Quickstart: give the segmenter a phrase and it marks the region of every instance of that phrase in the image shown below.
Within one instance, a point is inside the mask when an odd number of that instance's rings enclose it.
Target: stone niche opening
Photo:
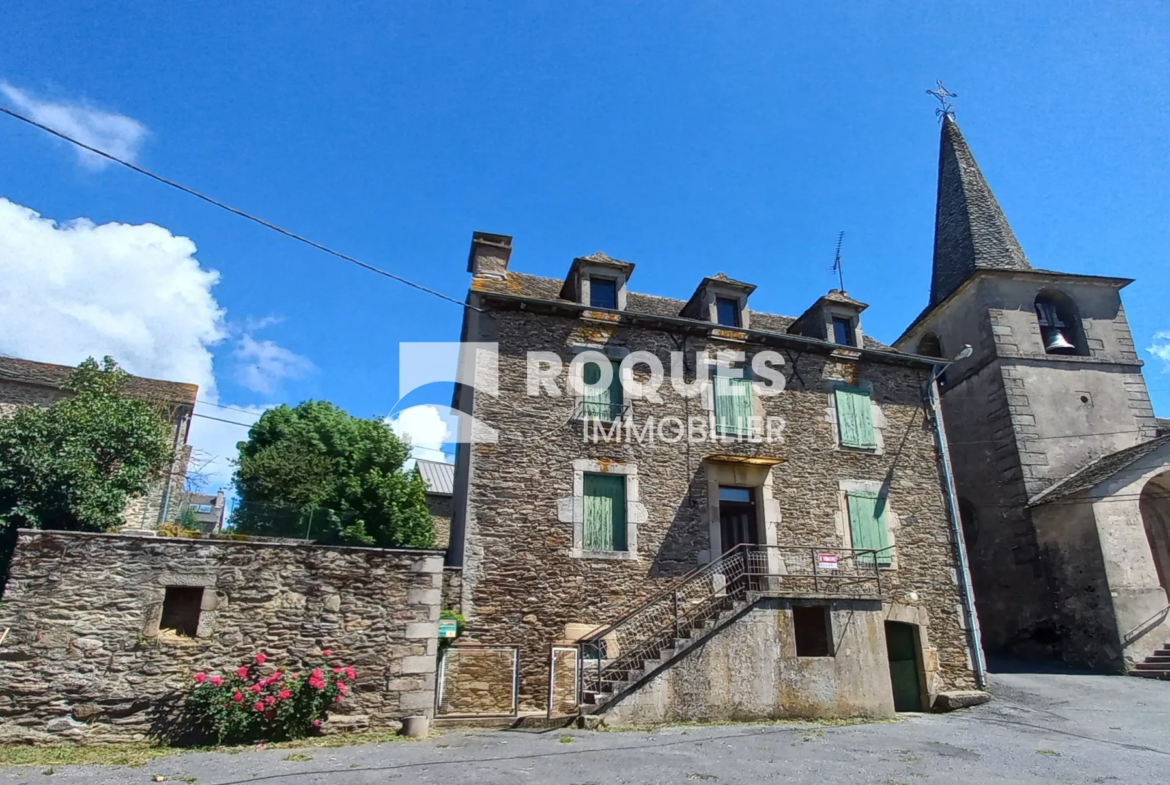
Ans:
[[[165,590],[165,595],[159,625],[160,631],[169,631],[178,636],[195,638],[198,628],[204,591],[203,587],[169,586]]]
[[[792,611],[797,657],[832,657],[832,640],[830,614],[827,606],[808,606],[794,605]]]

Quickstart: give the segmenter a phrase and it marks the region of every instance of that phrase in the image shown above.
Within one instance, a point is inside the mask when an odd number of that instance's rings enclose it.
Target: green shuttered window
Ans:
[[[890,566],[892,562],[892,552],[888,550],[889,540],[885,515],[886,498],[880,494],[871,492],[849,491],[847,495],[847,500],[853,549],[880,551],[876,557],[880,566]],[[872,564],[872,560],[864,560],[861,564]]]
[[[717,434],[748,437],[752,436],[752,384],[749,378],[734,378],[717,375],[714,378],[714,404]]]
[[[592,418],[609,422],[621,419],[623,399],[619,369],[621,365],[615,361],[612,365],[612,378],[608,388],[599,390],[586,389],[582,405],[582,413],[585,418]],[[598,364],[590,362],[583,365],[583,382],[587,385],[595,384],[601,380],[601,369]]]
[[[584,550],[623,551],[627,550],[626,533],[625,476],[598,474],[585,474],[583,493],[584,519],[583,544]]]
[[[858,388],[846,386],[838,386],[835,391],[836,407],[841,446],[874,450],[877,446],[869,391]]]

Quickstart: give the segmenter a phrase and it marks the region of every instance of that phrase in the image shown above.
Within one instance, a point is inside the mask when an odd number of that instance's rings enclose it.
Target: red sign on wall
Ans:
[[[837,554],[829,553],[817,553],[818,567],[822,570],[837,570],[839,565],[839,558]]]

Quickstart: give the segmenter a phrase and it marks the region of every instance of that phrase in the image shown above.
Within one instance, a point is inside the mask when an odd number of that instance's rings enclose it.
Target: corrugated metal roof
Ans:
[[[454,465],[452,464],[421,460],[416,460],[416,468],[431,494],[452,495],[454,482]]]

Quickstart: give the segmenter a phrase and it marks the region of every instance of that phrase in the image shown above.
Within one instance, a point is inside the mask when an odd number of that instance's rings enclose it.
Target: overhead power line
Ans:
[[[301,243],[380,275],[457,305],[482,312],[482,309],[379,268],[307,238],[268,221],[227,204],[177,182],[161,176],[107,152],[87,144],[1,105],[0,112],[33,126],[85,150],[128,168],[163,184],[188,194],[224,210],[251,221]]]

